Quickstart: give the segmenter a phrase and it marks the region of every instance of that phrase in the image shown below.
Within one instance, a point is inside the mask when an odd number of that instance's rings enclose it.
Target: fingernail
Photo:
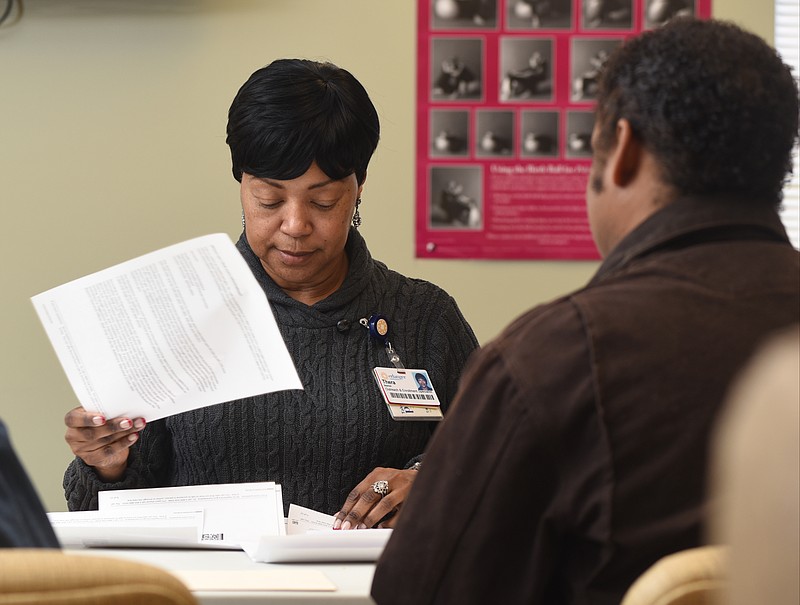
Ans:
[[[336,530],[340,529],[342,527],[342,523],[340,519],[336,518],[334,521],[333,525],[333,529]]]
[[[94,416],[92,419],[93,424],[97,426],[102,426],[105,422],[105,418],[102,416]]]
[[[351,524],[349,521],[345,521],[342,525],[341,529],[343,530],[347,530],[351,529]]]
[[[360,523],[357,527],[357,529],[362,530],[367,528],[367,527],[364,523]]]
[[[137,433],[133,433],[128,436],[128,441],[131,443],[135,442],[138,438],[138,434]]]
[[[135,420],[133,425],[137,430],[143,428],[145,425],[145,420],[140,418]]]
[[[119,425],[120,429],[126,430],[130,428],[131,428],[132,424],[130,420],[126,419],[125,419],[121,421]]]

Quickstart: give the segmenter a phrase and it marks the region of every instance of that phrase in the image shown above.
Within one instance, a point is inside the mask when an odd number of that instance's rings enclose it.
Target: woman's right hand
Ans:
[[[109,419],[98,413],[85,411],[81,406],[67,412],[64,420],[67,427],[65,439],[74,454],[94,469],[103,481],[112,482],[122,479],[127,465],[129,447],[138,440],[138,432],[146,425],[143,418],[132,419],[124,417]]]

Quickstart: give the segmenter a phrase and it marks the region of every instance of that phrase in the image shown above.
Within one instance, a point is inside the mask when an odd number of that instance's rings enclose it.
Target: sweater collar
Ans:
[[[349,263],[348,271],[344,281],[338,290],[326,298],[314,304],[311,308],[323,313],[337,309],[347,305],[355,299],[363,290],[369,281],[371,267],[373,262],[365,241],[361,235],[356,229],[351,226],[345,248]],[[236,245],[242,255],[272,304],[290,307],[308,309],[307,305],[290,297],[269,277],[259,259],[250,246],[243,231]]]
[[[710,197],[686,197],[675,200],[654,213],[621,240],[604,261],[590,283],[594,283],[633,261],[657,250],[672,247],[680,247],[723,239],[762,239],[790,243],[776,209],[750,200]]]

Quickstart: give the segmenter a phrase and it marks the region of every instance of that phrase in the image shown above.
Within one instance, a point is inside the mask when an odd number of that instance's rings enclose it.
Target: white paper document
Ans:
[[[139,515],[162,509],[200,509],[204,512],[202,529],[198,543],[204,546],[240,548],[244,542],[256,541],[261,535],[280,536],[285,534],[282,497],[280,487],[271,481],[257,483],[225,484],[104,491],[98,493],[99,511],[108,514]]]
[[[165,510],[132,511],[107,513],[99,511],[49,512],[48,517],[62,547],[140,547],[163,548],[199,547],[203,545],[200,540],[203,524],[203,510],[193,510],[183,509]]]
[[[393,530],[389,529],[367,529],[363,530],[338,530],[312,531],[307,533],[279,536],[262,535],[257,543],[244,543],[243,548],[252,559],[257,562],[279,563],[300,562],[357,562],[376,561],[380,555]]]
[[[332,529],[335,517],[333,516],[300,506],[292,503],[289,506],[288,516],[286,526],[286,533],[290,535],[305,533],[312,531],[328,530]]]
[[[226,234],[212,234],[170,246],[62,285],[32,297],[32,302],[82,407],[109,417],[143,417],[149,421],[189,410],[259,394],[303,388],[264,293],[240,253]]]

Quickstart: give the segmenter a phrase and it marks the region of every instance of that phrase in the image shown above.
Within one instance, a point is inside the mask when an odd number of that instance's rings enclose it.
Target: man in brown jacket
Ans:
[[[397,526],[377,566],[371,593],[379,605],[398,603],[500,603],[616,605],[633,580],[662,555],[701,544],[707,497],[707,451],[710,431],[731,382],[760,342],[778,329],[797,322],[800,311],[800,256],[789,242],[778,215],[784,178],[791,169],[791,150],[798,133],[798,91],[790,70],[763,40],[732,25],[716,21],[678,20],[625,42],[607,62],[599,89],[587,205],[592,232],[605,261],[586,287],[522,315],[472,360],[453,407],[434,437]]]

